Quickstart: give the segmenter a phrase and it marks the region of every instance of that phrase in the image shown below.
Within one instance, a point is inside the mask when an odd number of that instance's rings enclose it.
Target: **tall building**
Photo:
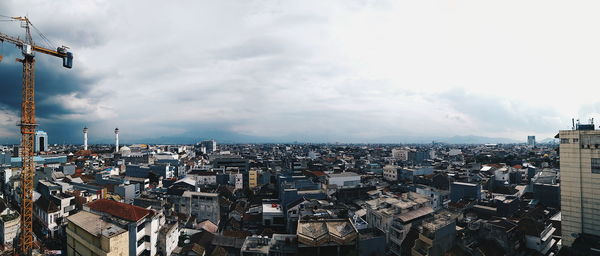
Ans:
[[[535,136],[528,136],[527,138],[527,142],[528,146],[530,146],[535,147],[536,145],[536,140]]]
[[[200,143],[201,147],[204,147],[206,151],[205,153],[209,154],[210,153],[215,152],[217,149],[217,145],[215,140],[205,140]]]
[[[115,135],[115,153],[118,153],[119,151],[119,129],[117,128],[116,127],[114,131]]]
[[[84,140],[84,150],[88,150],[88,128],[86,127],[85,126],[83,130]]]
[[[46,132],[40,130],[35,132],[35,152],[43,152],[48,151],[48,136]]]
[[[600,237],[600,130],[595,130],[594,124],[577,124],[573,130],[564,130],[559,132],[560,146],[561,205],[562,215],[562,245],[571,246],[575,240],[583,235]]]

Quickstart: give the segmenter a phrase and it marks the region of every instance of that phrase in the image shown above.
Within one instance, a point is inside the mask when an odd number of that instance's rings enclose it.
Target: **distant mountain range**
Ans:
[[[352,143],[361,144],[365,143],[384,144],[428,144],[434,142],[453,144],[486,144],[491,143],[502,144],[525,143],[525,140],[517,140],[506,138],[490,137],[470,135],[445,137],[437,136],[389,136],[372,138],[363,140],[359,139],[326,136],[314,137],[310,137],[302,134],[282,137],[265,137],[245,135],[233,132],[223,131],[200,132],[199,130],[198,134],[188,134],[173,136],[169,136],[138,138],[128,138],[124,136],[121,138],[121,144],[133,144],[137,143],[158,144],[193,144],[205,139],[215,139],[219,143],[320,143]],[[80,135],[76,133],[76,136],[71,136],[67,139],[61,139],[51,136],[50,143],[56,143],[61,144],[65,143],[80,144],[82,143]],[[91,141],[92,144],[111,144],[115,141],[111,138],[105,138]],[[0,141],[0,144],[13,144],[19,142],[12,139],[4,141]],[[552,138],[547,138],[537,143],[550,143],[555,140]]]
[[[336,138],[324,138],[312,140],[304,140],[299,138],[295,139],[291,139],[287,137],[271,138],[266,137],[248,136],[237,134],[227,134],[228,136],[200,136],[196,137],[186,136],[166,136],[155,138],[148,138],[139,140],[140,143],[161,144],[193,144],[205,139],[214,139],[221,143],[339,143],[361,143],[406,144],[410,144],[438,142],[452,144],[482,144],[493,143],[502,144],[523,143],[525,142],[506,138],[498,138],[478,136],[463,136],[441,137],[387,137],[364,140]]]
[[[493,143],[500,144],[523,143],[523,141],[513,140],[515,139],[501,138],[486,137],[480,136],[475,136],[471,135],[469,136],[455,136],[447,138],[441,138],[435,141],[437,141],[452,144],[486,144]]]

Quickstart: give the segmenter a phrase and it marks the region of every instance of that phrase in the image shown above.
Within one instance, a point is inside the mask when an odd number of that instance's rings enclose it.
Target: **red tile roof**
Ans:
[[[91,210],[106,213],[125,220],[132,221],[138,221],[143,218],[152,213],[152,211],[144,208],[132,205],[111,200],[107,199],[99,199],[94,201],[87,204],[87,205]]]
[[[319,177],[322,176],[326,176],[326,174],[322,171],[312,171],[312,174]]]

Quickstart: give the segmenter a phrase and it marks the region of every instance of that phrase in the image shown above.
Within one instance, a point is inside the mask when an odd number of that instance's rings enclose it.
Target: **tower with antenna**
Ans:
[[[83,130],[84,142],[84,150],[88,150],[88,128],[86,127],[85,126]]]
[[[117,128],[116,127],[114,131],[115,135],[115,153],[118,153],[119,151],[119,129]]]

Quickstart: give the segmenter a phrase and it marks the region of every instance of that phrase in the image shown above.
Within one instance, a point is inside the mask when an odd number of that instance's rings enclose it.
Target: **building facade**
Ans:
[[[254,187],[258,186],[258,178],[259,174],[257,170],[256,169],[252,169],[248,172],[249,182],[249,186],[250,188],[254,188]]]
[[[528,136],[527,138],[527,142],[528,146],[535,147],[536,145],[536,140],[535,136]]]
[[[127,230],[123,229],[118,226],[103,220],[101,215],[94,214],[89,212],[82,211],[68,218],[69,222],[67,226],[67,256],[87,255],[116,256],[129,255],[128,250],[129,238]]]
[[[102,215],[104,219],[108,222],[116,225],[127,232],[128,236],[128,245],[124,246],[128,251],[128,255],[134,255],[153,256],[157,254],[158,236],[158,232],[160,228],[160,219],[165,217],[162,213],[139,207],[132,205],[114,201],[107,199],[100,199],[87,204],[84,208],[84,210],[98,215]],[[89,254],[80,254],[83,255],[91,255]]]
[[[189,191],[185,191],[180,199],[180,203],[179,212],[195,216],[197,220],[201,221],[204,220],[209,220],[214,223],[218,225],[220,218],[220,210],[218,197],[218,193],[193,192]]]
[[[561,201],[562,219],[562,244],[566,246],[571,246],[575,240],[583,234],[588,234],[596,236],[600,236],[600,130],[595,130],[593,125],[582,125],[578,124],[574,130],[564,130],[559,132],[560,144]]]

